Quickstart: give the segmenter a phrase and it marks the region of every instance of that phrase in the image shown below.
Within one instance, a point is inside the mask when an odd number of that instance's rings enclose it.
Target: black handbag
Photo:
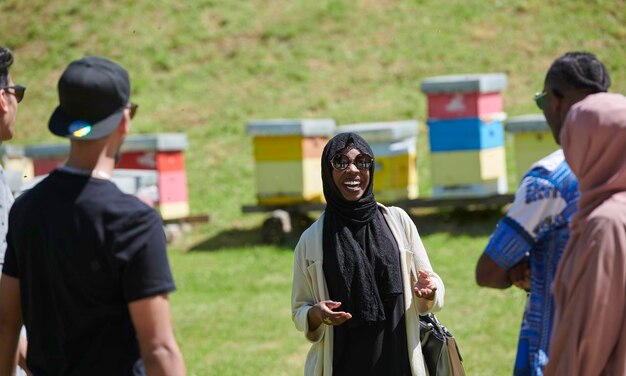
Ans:
[[[455,338],[437,319],[434,314],[428,314],[426,315],[420,315],[420,339],[425,365],[430,376],[464,376],[465,372],[462,363],[462,358],[457,345]]]
[[[429,314],[425,315],[419,315],[420,321],[420,340],[425,366],[428,370],[429,376],[465,376],[460,353],[454,337],[437,319],[434,314]],[[390,207],[390,210],[397,223],[401,224],[403,228],[405,246],[410,249],[408,232],[404,225],[398,208]],[[415,264],[411,262],[412,285],[414,285],[417,279],[417,272],[415,269]],[[423,245],[418,237],[417,246],[423,249]]]

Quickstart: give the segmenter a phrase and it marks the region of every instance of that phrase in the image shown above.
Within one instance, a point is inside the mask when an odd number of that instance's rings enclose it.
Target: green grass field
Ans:
[[[468,1],[458,0],[186,0],[0,0],[0,45],[11,47],[17,56],[12,72],[15,82],[29,87],[20,108],[14,145],[62,141],[47,133],[47,118],[56,105],[56,82],[67,63],[86,54],[105,55],[128,68],[133,84],[133,101],[140,104],[133,132],[186,132],[190,142],[186,157],[192,214],[211,213],[212,223],[198,226],[169,252],[179,290],[172,295],[176,332],[191,375],[301,375],[308,344],[290,321],[291,246],[263,246],[258,232],[263,215],[241,214],[241,205],[255,205],[251,140],[244,131],[248,119],[320,117],[337,119],[338,124],[418,118],[422,126],[418,155],[421,195],[430,195],[424,96],[419,89],[421,79],[440,74],[506,72],[510,82],[504,93],[505,109],[510,116],[536,112],[531,95],[541,90],[545,72],[554,58],[569,50],[590,50],[605,62],[613,78],[612,91],[626,93],[626,12],[624,0],[512,0]],[[415,216],[435,269],[447,285],[447,302],[440,318],[457,335],[469,375],[510,375],[524,297],[518,290],[496,291],[477,288],[473,279],[474,265],[500,215],[446,213]]]
[[[177,333],[191,373],[198,375],[301,375],[308,345],[301,333],[297,332],[291,323],[289,302],[291,285],[292,247],[261,246],[257,230],[241,229],[226,232],[191,245],[176,247],[170,255],[179,289],[172,297]],[[458,338],[468,375],[505,375],[511,373],[524,298],[524,293],[518,290],[498,291],[478,288],[473,281],[474,265],[499,215],[493,212],[479,214],[457,213],[428,214],[415,217],[433,266],[446,283],[446,305],[439,317]]]

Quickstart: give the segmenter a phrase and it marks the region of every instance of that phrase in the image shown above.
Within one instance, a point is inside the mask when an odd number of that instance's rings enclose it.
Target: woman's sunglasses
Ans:
[[[371,156],[362,153],[358,155],[353,159],[348,158],[345,154],[336,154],[331,160],[331,164],[333,168],[337,170],[342,171],[348,168],[350,164],[354,164],[359,170],[369,170],[371,167],[374,160]]]
[[[19,103],[23,100],[26,88],[26,87],[18,85],[14,85],[16,86],[10,86],[0,87],[0,90],[5,90],[8,94],[12,94],[16,97],[17,103]],[[14,90],[12,91],[9,90]]]

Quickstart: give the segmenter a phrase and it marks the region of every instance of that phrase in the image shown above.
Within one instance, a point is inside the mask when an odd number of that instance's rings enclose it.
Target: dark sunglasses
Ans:
[[[544,99],[547,94],[547,91],[542,91],[544,92],[536,93],[534,96],[534,100],[536,104],[539,109],[543,110],[544,106]]]
[[[12,94],[16,97],[17,103],[19,103],[23,100],[26,88],[26,87],[18,85],[13,85],[15,86],[10,86],[0,87],[0,90],[5,90],[8,94]],[[11,93],[10,89],[14,90]]]
[[[138,104],[132,103],[132,102],[127,105],[127,108],[131,109],[130,110],[130,118],[133,119],[135,115],[138,108]]]
[[[348,168],[350,164],[354,164],[359,170],[369,170],[371,167],[374,160],[371,156],[362,153],[362,154],[357,155],[353,160],[343,154],[336,154],[331,160],[331,164],[333,168],[337,170],[342,171]]]

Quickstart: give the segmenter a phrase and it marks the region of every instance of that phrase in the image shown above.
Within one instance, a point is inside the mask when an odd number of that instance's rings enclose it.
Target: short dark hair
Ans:
[[[555,60],[549,69],[546,78],[546,82],[564,85],[571,88],[590,91],[591,93],[606,92],[611,84],[609,73],[603,63],[599,61],[595,55],[587,52],[573,51],[575,52],[569,52]]]
[[[0,86],[4,86],[8,85],[9,79],[8,81],[9,69],[13,62],[13,57],[12,53],[9,49],[4,47],[0,47]]]

